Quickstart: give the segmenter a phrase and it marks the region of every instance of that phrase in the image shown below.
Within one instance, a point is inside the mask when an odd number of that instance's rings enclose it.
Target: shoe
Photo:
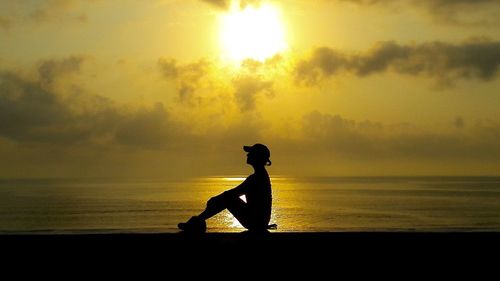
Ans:
[[[192,216],[187,222],[178,224],[178,228],[184,231],[189,232],[206,232],[206,224],[205,220],[203,220],[196,216]]]

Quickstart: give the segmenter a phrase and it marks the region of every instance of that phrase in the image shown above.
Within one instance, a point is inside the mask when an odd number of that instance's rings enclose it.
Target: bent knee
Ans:
[[[207,201],[207,206],[212,205],[214,204],[215,200],[213,197],[211,198]]]
[[[222,198],[218,197],[220,196],[216,196],[211,198],[207,201],[207,205],[208,207],[222,204],[223,202]]]

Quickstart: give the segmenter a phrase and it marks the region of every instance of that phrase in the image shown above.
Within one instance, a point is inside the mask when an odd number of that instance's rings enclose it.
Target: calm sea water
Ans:
[[[277,223],[279,231],[500,231],[500,177],[369,177],[335,178],[325,177],[303,178],[276,177],[272,179],[273,187],[273,211],[271,223]],[[203,210],[206,199],[239,184],[244,178],[232,177],[213,177],[176,181],[124,181],[100,180],[0,180],[0,233],[102,233],[125,232],[177,232],[176,224]],[[209,232],[239,232],[245,230],[226,211],[207,221]]]

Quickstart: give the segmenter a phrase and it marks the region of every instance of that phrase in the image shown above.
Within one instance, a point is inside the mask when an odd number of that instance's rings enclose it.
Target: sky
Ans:
[[[172,0],[30,0],[20,1],[0,0],[0,178],[103,177],[160,178],[217,175],[242,175],[251,173],[241,146],[264,142],[271,150],[271,175],[307,176],[499,175],[500,167],[500,28],[500,0],[293,0],[286,1]]]

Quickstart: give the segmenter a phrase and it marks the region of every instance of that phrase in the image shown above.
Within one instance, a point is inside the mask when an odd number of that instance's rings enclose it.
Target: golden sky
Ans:
[[[500,170],[500,33],[499,26],[500,0],[291,0],[287,1],[161,0],[30,0],[20,1],[0,0],[0,173],[0,177],[156,177],[249,174],[242,146],[259,142],[267,144],[271,149],[273,165],[269,171],[275,175],[497,175]]]

